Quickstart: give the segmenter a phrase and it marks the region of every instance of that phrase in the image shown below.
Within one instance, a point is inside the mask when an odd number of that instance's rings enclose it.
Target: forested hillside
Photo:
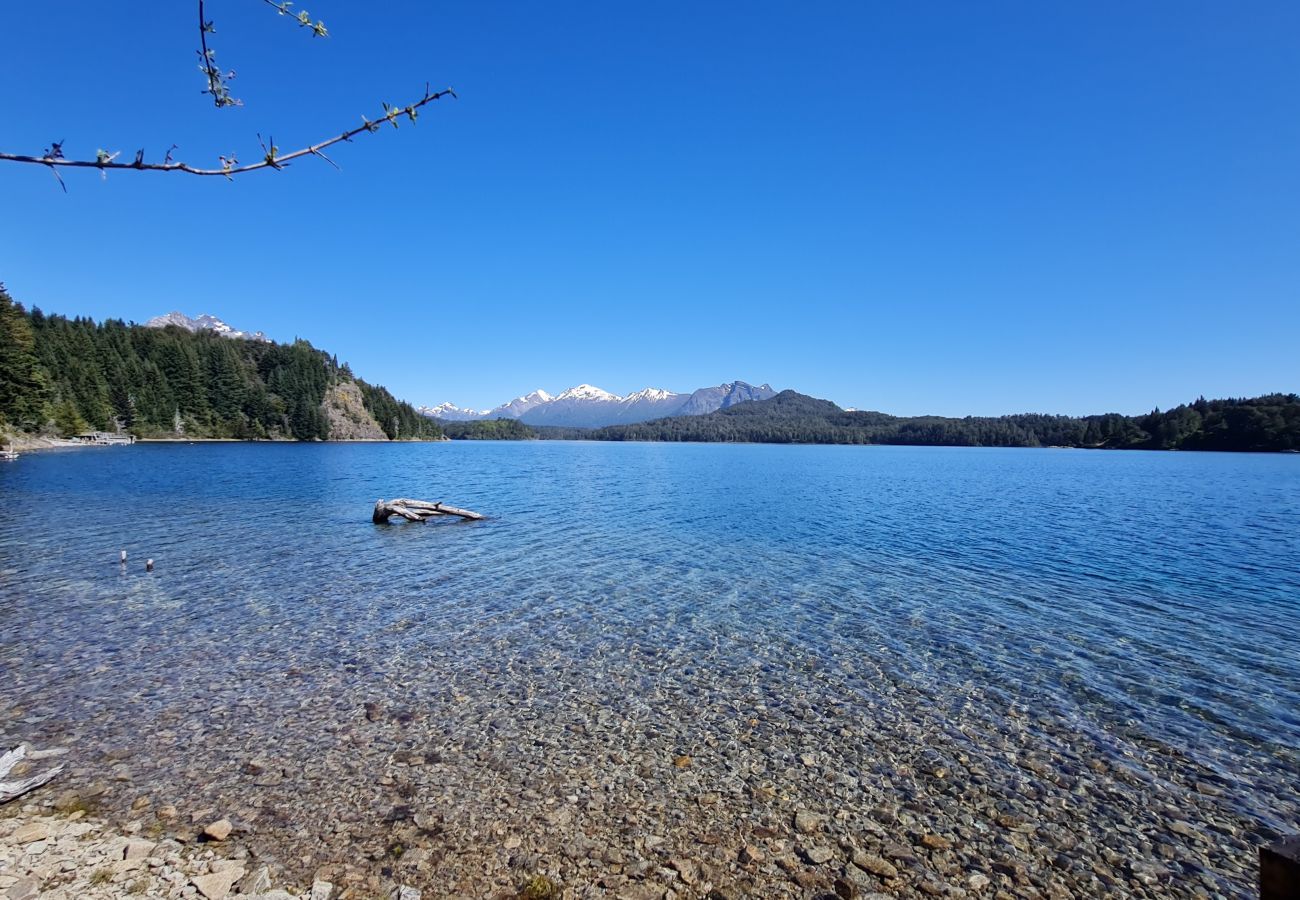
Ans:
[[[361,381],[336,359],[301,340],[289,345],[222,337],[210,332],[193,333],[177,327],[148,328],[115,320],[100,322],[23,310],[0,286],[0,425],[22,432],[66,435],[88,430],[127,430],[139,436],[174,436],[272,439],[326,440],[331,436],[327,404],[344,384],[355,383],[366,411],[389,439],[427,439],[441,436],[439,427],[383,388]]]
[[[447,438],[454,440],[520,440],[535,439],[538,435],[533,428],[515,419],[492,419],[486,420],[442,422],[440,426]]]
[[[787,391],[770,400],[746,403],[703,416],[677,417],[644,423],[593,430],[580,435],[587,439],[671,441],[721,441],[979,446],[1056,446],[1097,448],[1250,451],[1300,450],[1300,395],[1279,393],[1250,399],[1200,400],[1163,412],[1156,410],[1140,417],[1110,414],[1081,417],[1029,414],[994,417],[897,417],[877,412],[844,411],[832,403]],[[553,432],[548,437],[575,437],[579,435]]]

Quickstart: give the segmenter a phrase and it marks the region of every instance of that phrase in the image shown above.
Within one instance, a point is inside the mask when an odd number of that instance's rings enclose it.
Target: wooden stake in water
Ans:
[[[1295,836],[1277,841],[1271,845],[1260,848],[1260,900],[1293,900],[1300,895],[1300,836]]]

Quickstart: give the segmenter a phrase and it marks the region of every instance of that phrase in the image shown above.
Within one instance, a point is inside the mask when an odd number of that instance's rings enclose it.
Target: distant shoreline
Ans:
[[[173,438],[153,437],[136,439],[136,443],[178,444],[183,443],[238,443],[261,444],[395,444],[447,442],[446,436],[435,438],[390,439],[386,438],[359,438],[312,440],[302,440],[290,438],[269,438],[265,439],[177,437]]]
[[[1053,450],[1126,453],[1137,452],[1199,454],[1219,453],[1230,455],[1300,455],[1300,451],[1291,449],[1271,450],[1238,450],[1140,447],[1079,446],[1059,445],[998,445],[895,443],[736,440],[718,441],[631,438],[621,439],[532,437],[524,439],[488,438],[447,438],[453,443],[572,443],[603,444],[755,446],[844,447],[877,447],[980,450]]]
[[[382,444],[437,443],[450,441],[445,437],[426,439],[347,439],[316,441],[304,441],[293,439],[260,439],[189,437],[178,436],[174,438],[154,437],[136,437],[135,444],[206,444],[210,443],[225,444],[231,443],[252,444]],[[90,449],[105,449],[131,445],[123,444],[96,444],[60,438],[19,434],[7,434],[0,441],[0,449],[12,449],[19,453]]]
[[[67,439],[20,434],[12,434],[6,433],[0,441],[0,449],[11,449],[20,453],[25,453],[55,450],[78,449],[97,446],[109,446],[88,444]]]
[[[1300,455],[1300,451],[1291,449],[1271,450],[1234,450],[1175,448],[1044,445],[1035,446],[1025,445],[999,446],[959,444],[887,443],[817,441],[743,441],[662,440],[635,438],[613,440],[587,437],[470,438],[442,437],[426,439],[345,439],[317,441],[305,441],[294,439],[254,439],[185,437],[167,438],[153,437],[136,439],[135,444],[304,444],[308,445],[353,444],[519,443],[661,444],[835,447],[910,447],[960,449],[986,449],[1061,450],[1174,453],[1210,453],[1276,455]],[[125,445],[91,444],[66,439],[20,435],[0,441],[0,449],[11,448],[20,453],[106,448]]]

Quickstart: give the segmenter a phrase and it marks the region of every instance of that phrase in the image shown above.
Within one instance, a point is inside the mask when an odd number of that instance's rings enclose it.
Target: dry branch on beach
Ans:
[[[47,771],[28,778],[0,782],[0,803],[8,802],[50,781],[64,769],[61,764]],[[64,750],[32,751],[24,744],[0,756],[0,778],[7,776],[17,764],[26,759],[34,761],[63,754]]]
[[[468,520],[481,520],[485,518],[482,514],[468,510],[445,505],[440,502],[434,503],[418,500],[400,498],[389,501],[377,500],[373,512],[372,521],[377,524],[387,523],[391,517],[397,516],[410,521],[423,522],[433,517],[448,515]]]

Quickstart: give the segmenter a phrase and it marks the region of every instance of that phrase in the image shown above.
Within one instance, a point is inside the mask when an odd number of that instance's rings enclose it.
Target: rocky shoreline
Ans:
[[[831,729],[803,727],[811,709],[795,702],[786,721],[739,718],[685,753],[667,751],[678,739],[650,734],[629,752],[595,744],[621,742],[619,724],[608,711],[564,719],[555,731],[502,738],[503,721],[487,722],[480,738],[462,732],[455,745],[433,750],[426,717],[406,708],[371,702],[335,734],[345,744],[370,753],[387,742],[386,762],[367,779],[335,751],[321,756],[321,767],[278,764],[227,746],[242,763],[242,776],[204,784],[201,764],[188,769],[189,791],[142,794],[123,753],[100,758],[109,780],[88,780],[92,771],[73,766],[74,789],[43,788],[20,810],[0,813],[0,896],[15,900],[131,897],[289,900],[411,900],[447,897],[498,900],[614,897],[620,900],[738,900],[743,897],[872,900],[907,898],[1218,898],[1250,896],[1258,831],[1225,809],[1222,784],[1180,784],[1178,766],[1138,768],[1104,762],[1064,731],[1049,748],[1027,728],[975,749],[933,732],[908,746],[882,717],[873,730],[844,717]],[[531,746],[508,765],[498,751]],[[160,796],[185,796],[179,808]]]
[[[376,878],[354,880],[341,888],[322,878],[313,880],[309,887],[274,887],[271,867],[259,863],[244,844],[229,841],[234,826],[224,818],[190,832],[163,827],[162,822],[177,819],[175,808],[158,810],[156,816],[143,815],[122,829],[100,819],[87,816],[84,808],[51,813],[29,804],[16,812],[0,815],[0,896],[8,900],[134,900],[154,898],[221,900],[231,896],[251,900],[422,900],[421,890]],[[139,804],[138,813],[151,814],[147,804]],[[146,816],[155,820],[146,826]]]
[[[79,449],[97,446],[65,439],[40,436],[21,433],[14,433],[6,432],[0,435],[0,449],[8,448],[20,453],[26,453],[42,451]]]
[[[0,701],[0,738],[69,747],[66,772],[15,811],[0,810],[0,877],[9,899],[139,896],[217,900],[194,880],[243,870],[221,896],[255,895],[244,879],[263,868],[286,895],[334,900],[389,900],[406,888],[431,898],[677,900],[971,898],[1246,898],[1254,895],[1258,846],[1279,836],[1255,811],[1289,822],[1295,806],[1242,807],[1250,785],[1285,784],[1295,773],[1243,769],[1231,777],[1146,737],[1139,728],[1086,733],[1073,720],[966,689],[969,707],[960,713],[914,682],[827,666],[771,646],[749,648],[751,668],[731,675],[725,693],[689,646],[605,658],[600,669],[570,666],[557,650],[500,664],[467,665],[458,645],[422,648],[420,679],[359,678],[360,659],[395,659],[383,651],[322,657],[307,647],[273,654],[279,675],[259,674],[242,658],[236,667],[158,668],[156,681],[125,683],[80,646],[13,673],[12,691],[20,698],[74,668],[82,673],[73,707],[46,713]],[[12,836],[29,825],[48,828],[51,836],[23,843]],[[178,700],[158,708],[154,695],[162,689]]]

